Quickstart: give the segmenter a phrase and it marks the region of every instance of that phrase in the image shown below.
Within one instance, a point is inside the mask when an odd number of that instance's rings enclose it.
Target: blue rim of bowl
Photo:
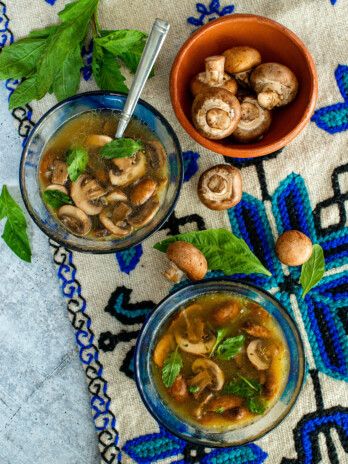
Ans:
[[[131,245],[118,248],[112,248],[105,250],[94,250],[87,247],[82,247],[71,245],[66,241],[61,239],[45,229],[41,222],[37,219],[36,215],[32,212],[26,197],[26,192],[23,172],[25,160],[28,148],[36,130],[41,124],[54,110],[68,102],[76,100],[82,97],[89,96],[107,95],[112,96],[119,96],[127,98],[127,94],[122,92],[102,91],[89,91],[72,96],[58,103],[52,107],[40,118],[31,131],[23,148],[21,157],[19,175],[19,181],[22,198],[26,208],[30,216],[37,226],[51,239],[70,250],[95,254],[107,254],[124,251],[134,247],[143,242],[153,235],[156,231],[160,229],[167,220],[173,211],[179,198],[182,186],[184,174],[184,163],[181,146],[178,138],[174,130],[171,125],[163,115],[154,107],[145,101],[139,98],[138,102],[151,111],[154,115],[158,117],[167,128],[170,133],[177,148],[180,164],[179,181],[177,190],[172,204],[163,218],[156,227],[147,234],[143,239],[138,241]]]
[[[138,392],[146,408],[153,418],[170,433],[182,440],[198,445],[219,448],[225,448],[246,445],[262,438],[275,429],[290,413],[295,405],[302,390],[305,379],[306,363],[305,351],[301,335],[296,322],[284,305],[269,292],[254,284],[226,277],[214,278],[204,279],[200,281],[191,282],[170,293],[157,304],[155,308],[145,321],[138,335],[135,347],[133,361],[134,359],[134,378]],[[303,367],[299,373],[300,378],[300,386],[292,404],[283,416],[279,420],[274,422],[268,429],[261,434],[251,440],[245,440],[234,443],[230,442],[225,444],[206,442],[196,440],[190,437],[184,436],[179,432],[169,426],[158,417],[156,411],[152,410],[149,406],[142,391],[138,375],[137,353],[139,348],[141,338],[147,324],[154,315],[159,307],[163,305],[168,299],[189,287],[197,286],[207,282],[230,282],[244,285],[258,291],[277,303],[287,318],[293,331],[297,336],[299,343],[299,357],[302,353],[303,363]]]

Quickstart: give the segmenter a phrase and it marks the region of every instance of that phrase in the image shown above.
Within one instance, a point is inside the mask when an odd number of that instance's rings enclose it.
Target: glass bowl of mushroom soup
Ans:
[[[21,192],[28,211],[35,222],[51,239],[73,250],[96,253],[110,253],[125,250],[140,243],[150,236],[167,220],[179,197],[183,176],[183,161],[179,141],[170,124],[157,110],[143,100],[139,100],[124,136],[135,151],[132,157],[110,159],[100,153],[114,137],[120,113],[126,100],[126,94],[109,92],[87,92],[70,98],[54,106],[41,118],[32,131],[23,150],[20,171]]]
[[[134,355],[135,379],[140,396],[151,415],[171,433],[184,440],[210,447],[225,447],[241,445],[258,439],[275,428],[289,413],[297,400],[304,380],[305,368],[304,348],[296,324],[286,309],[271,294],[256,286],[227,278],[220,278],[191,283],[174,291],[158,304],[139,334]]]

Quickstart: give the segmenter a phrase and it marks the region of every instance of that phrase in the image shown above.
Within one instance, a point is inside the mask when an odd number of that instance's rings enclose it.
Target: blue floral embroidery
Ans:
[[[184,455],[184,458],[179,461],[175,460],[171,463],[180,464],[188,464],[194,461],[185,458],[190,449],[195,449],[186,442],[174,436],[160,426],[160,432],[146,435],[127,441],[121,450],[130,456],[133,460],[139,464],[150,464],[162,459]],[[229,462],[236,464],[262,464],[268,455],[258,446],[254,444],[250,444],[245,446],[223,449],[214,449],[209,452],[203,452],[204,456],[198,461],[202,464],[221,464]]]
[[[142,246],[138,245],[128,250],[116,253],[116,257],[120,267],[121,271],[129,275],[130,272],[135,269],[135,268],[139,262],[141,257],[143,253]]]
[[[91,39],[87,47],[83,46],[82,48],[81,55],[83,59],[84,63],[84,67],[82,68],[82,72],[84,80],[87,81],[89,80],[92,74],[92,61],[93,43],[93,39]]]
[[[344,103],[337,103],[333,105],[322,108],[314,112],[311,120],[317,124],[317,126],[331,134],[344,131],[348,129],[348,66],[339,65],[335,72],[335,77],[341,94],[344,100]]]
[[[332,5],[335,5],[337,1],[338,0],[330,0]]]
[[[47,3],[53,6],[57,0],[45,0]]]
[[[189,181],[197,171],[198,169],[198,165],[197,160],[198,160],[200,156],[199,154],[192,151],[188,151],[183,153],[184,165],[184,183]]]
[[[221,9],[220,0],[212,0],[207,8],[203,3],[196,3],[196,10],[200,15],[198,18],[190,17],[187,19],[188,23],[193,25],[199,27],[205,24],[205,22],[233,13],[234,9],[234,5],[228,5]]]

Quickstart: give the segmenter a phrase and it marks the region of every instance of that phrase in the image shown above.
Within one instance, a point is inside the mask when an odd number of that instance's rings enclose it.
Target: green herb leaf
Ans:
[[[43,199],[47,205],[51,206],[53,208],[57,209],[66,204],[74,205],[72,204],[74,204],[70,198],[69,196],[58,190],[47,190],[43,192]]]
[[[181,356],[178,352],[178,346],[175,351],[169,354],[165,360],[162,371],[162,378],[163,382],[166,387],[170,387],[174,382],[176,378],[179,374],[183,364]]]
[[[185,233],[171,237],[155,244],[154,248],[165,253],[169,245],[176,241],[186,241],[190,243],[200,250],[207,260],[209,270],[222,270],[226,276],[238,273],[250,274],[253,273],[260,273],[268,276],[272,275],[261,263],[257,257],[253,254],[243,239],[239,239],[232,233],[225,229],[213,229],[209,230]]]
[[[212,357],[216,349],[228,332],[228,330],[227,328],[217,329],[217,336],[216,341],[209,356],[209,358]]]
[[[142,32],[137,30],[119,30],[117,31],[112,31],[106,35],[102,34],[104,37],[95,38],[94,43],[104,48],[114,55],[118,56],[123,53],[129,51],[133,47],[137,45],[147,35]]]
[[[23,106],[34,99],[38,99],[37,88],[37,79],[35,74],[22,81],[16,88],[12,94],[9,100],[9,109],[11,110],[18,107]]]
[[[247,379],[240,375],[239,374],[240,380],[235,382],[231,382],[223,388],[224,393],[231,394],[235,394],[247,398],[260,395],[262,391],[262,388],[259,382],[253,379]]]
[[[143,148],[143,143],[140,141],[136,141],[130,138],[121,138],[114,140],[105,145],[100,149],[99,154],[104,157],[109,159],[116,158],[123,158],[132,156],[135,152]]]
[[[219,345],[217,349],[217,355],[221,358],[225,360],[229,360],[238,353],[238,352],[242,346],[245,340],[245,338],[243,335],[239,335],[239,336],[228,338]]]
[[[66,162],[68,166],[68,173],[70,178],[72,182],[75,182],[85,170],[88,162],[88,155],[87,151],[83,148],[78,147],[69,151],[69,153],[66,159]]]
[[[32,38],[40,38],[45,39],[51,36],[55,33],[59,26],[57,25],[52,25],[54,26],[49,26],[43,29],[39,30],[34,30],[29,33],[29,37]]]
[[[314,244],[312,254],[308,261],[303,264],[301,272],[300,280],[303,290],[302,298],[304,298],[308,291],[320,282],[325,272],[325,263],[324,254],[323,250],[319,244]]]
[[[224,410],[223,407],[220,407],[216,409],[216,413],[220,414],[223,413]]]
[[[146,42],[145,40],[141,40],[139,43],[127,51],[119,55],[119,57],[129,69],[131,73],[131,74],[135,74],[139,64]],[[154,69],[152,69],[149,76],[150,78],[154,76]]]
[[[198,391],[199,387],[197,385],[193,385],[189,387],[189,392],[194,393],[197,391]]]
[[[2,237],[11,250],[21,259],[27,262],[31,262],[31,250],[29,241],[26,230],[27,226],[25,218],[21,209],[13,199],[9,193],[6,186],[4,184],[0,198],[0,220],[7,218]]]
[[[248,407],[251,412],[255,414],[263,415],[265,412],[266,406],[264,402],[259,398],[252,397],[248,399]]]
[[[66,58],[62,64],[60,69],[53,82],[52,89],[58,101],[63,100],[73,95],[75,95],[79,87],[80,81],[80,70],[83,66],[83,60],[82,60],[80,47],[81,46],[77,45],[74,50],[72,54]]]
[[[96,81],[100,89],[105,90],[118,91],[128,93],[129,89],[124,83],[125,79],[120,70],[120,65],[117,60],[113,55],[96,44],[94,44],[92,58],[92,70]]]

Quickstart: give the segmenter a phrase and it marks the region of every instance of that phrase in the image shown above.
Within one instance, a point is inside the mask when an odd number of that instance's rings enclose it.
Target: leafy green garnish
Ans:
[[[241,396],[247,398],[248,402],[247,402],[249,410],[253,413],[263,415],[265,411],[266,407],[265,403],[260,397],[262,391],[262,387],[260,383],[256,380],[252,379],[248,379],[239,374],[238,373],[239,380],[235,382],[231,382],[223,388],[223,392],[227,394],[233,394]]]
[[[193,385],[189,387],[189,392],[194,393],[197,391],[198,391],[199,387],[197,385]]]
[[[162,373],[162,379],[165,386],[168,387],[172,386],[176,378],[179,374],[183,364],[181,356],[178,352],[178,345],[176,350],[168,355],[164,362]]]
[[[58,190],[47,190],[43,192],[43,199],[47,205],[51,206],[53,208],[57,209],[66,204],[74,205],[73,204],[73,203],[69,196],[62,192]]]
[[[223,407],[220,407],[216,409],[216,413],[220,414],[224,411]]]
[[[259,398],[255,397],[252,397],[248,399],[248,407],[251,412],[255,414],[262,415],[264,414],[266,407],[265,403]]]
[[[212,357],[216,349],[228,332],[228,329],[224,328],[217,330],[217,334],[216,341],[209,355],[209,357]]]
[[[100,155],[106,158],[112,159],[113,158],[123,158],[132,156],[135,152],[143,148],[143,143],[138,140],[136,141],[130,138],[120,138],[110,142],[103,146],[99,152]]]
[[[325,262],[323,249],[319,244],[314,244],[312,254],[308,261],[302,265],[300,280],[303,290],[302,298],[304,298],[308,291],[320,282],[325,272]]]
[[[92,59],[92,69],[97,83],[100,89],[128,92],[128,87],[124,84],[125,79],[121,71],[121,62],[130,69],[131,74],[136,71],[146,41],[147,35],[137,30],[129,30],[107,31],[100,30],[96,16],[99,0],[79,0],[67,4],[63,10],[58,13],[60,24],[47,27],[41,30],[31,31],[28,37],[19,40],[8,47],[4,48],[0,56],[0,80],[12,79],[24,79],[12,94],[9,103],[10,109],[23,105],[34,99],[42,99],[47,92],[54,93],[58,101],[69,97],[77,92],[80,81],[80,70],[83,66],[81,53],[90,25],[91,19],[95,16],[95,21],[92,20],[94,45]]]
[[[86,150],[80,147],[76,147],[78,148],[71,149],[66,159],[66,162],[68,166],[68,173],[70,178],[72,182],[75,182],[85,170],[88,162],[88,154]]]
[[[222,270],[226,276],[238,273],[250,274],[253,273],[260,273],[268,276],[272,275],[261,263],[257,257],[253,254],[244,240],[238,238],[228,230],[222,228],[186,233],[171,237],[155,244],[154,248],[165,253],[169,245],[176,241],[185,241],[192,244],[202,252],[206,259],[210,270]]]
[[[13,199],[9,193],[6,185],[4,185],[0,197],[0,220],[7,218],[2,237],[11,250],[21,259],[27,262],[31,262],[31,250],[29,241],[26,230],[27,226],[25,218],[21,209]]]
[[[217,351],[217,355],[222,359],[226,360],[230,360],[232,357],[236,355],[242,346],[245,340],[245,338],[243,335],[239,335],[239,336],[228,338],[221,343],[218,347],[216,351]]]

